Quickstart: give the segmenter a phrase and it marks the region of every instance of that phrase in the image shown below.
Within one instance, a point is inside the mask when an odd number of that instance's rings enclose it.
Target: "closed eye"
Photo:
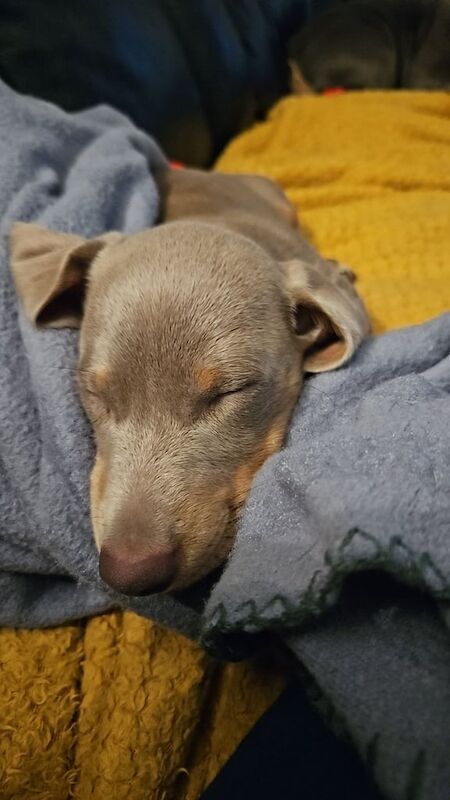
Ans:
[[[251,379],[240,385],[220,389],[208,395],[205,399],[209,406],[213,406],[233,396],[246,393],[257,386],[258,382],[256,379]]]
[[[86,386],[82,386],[80,392],[84,407],[88,415],[92,422],[99,422],[103,419],[106,419],[110,414],[110,407],[102,396],[97,392]]]

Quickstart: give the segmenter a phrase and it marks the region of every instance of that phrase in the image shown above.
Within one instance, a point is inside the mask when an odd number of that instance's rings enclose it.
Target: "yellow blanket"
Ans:
[[[350,264],[359,276],[359,288],[367,302],[377,332],[423,321],[450,307],[450,95],[436,92],[366,92],[322,97],[312,96],[285,99],[274,109],[269,120],[233,142],[219,161],[218,168],[223,171],[258,172],[277,179],[299,209],[304,226],[321,252]]]
[[[109,614],[84,623],[43,631],[3,630],[0,634],[0,797],[4,800],[60,800],[71,795],[79,800],[195,800],[252,725],[283,687],[283,676],[272,667],[255,664],[221,665],[209,658],[195,645],[132,614]],[[322,253],[349,263],[356,271],[377,331],[421,321],[450,307],[450,96],[440,93],[373,93],[326,97],[289,98],[280,103],[265,122],[234,141],[217,164],[221,170],[256,172],[277,178],[301,211],[303,224]]]

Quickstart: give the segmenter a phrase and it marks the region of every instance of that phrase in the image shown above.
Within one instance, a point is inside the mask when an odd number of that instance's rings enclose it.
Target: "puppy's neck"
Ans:
[[[225,174],[184,169],[167,171],[159,177],[159,187],[161,195],[161,222],[185,221],[189,220],[211,224],[233,231],[253,240],[272,257],[279,261],[298,259],[316,264],[320,256],[299,227],[295,209],[276,184],[259,176]]]

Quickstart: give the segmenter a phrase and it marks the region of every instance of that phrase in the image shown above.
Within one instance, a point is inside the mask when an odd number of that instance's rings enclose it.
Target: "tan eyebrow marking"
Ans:
[[[100,391],[104,390],[106,387],[110,376],[108,370],[105,368],[101,368],[96,370],[94,374],[94,383],[97,390]]]
[[[202,392],[209,392],[219,387],[223,376],[221,370],[217,368],[208,368],[204,367],[197,370],[195,375],[198,386]]]

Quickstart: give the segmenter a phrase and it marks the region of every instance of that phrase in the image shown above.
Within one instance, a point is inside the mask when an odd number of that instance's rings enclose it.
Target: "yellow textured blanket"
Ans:
[[[285,99],[273,111],[269,121],[232,143],[219,162],[218,168],[224,171],[258,172],[278,180],[300,211],[303,225],[321,252],[350,264],[358,274],[360,290],[366,300],[377,332],[423,321],[450,307],[450,95],[442,93],[367,92],[325,97],[311,96]]]
[[[0,798],[15,800],[58,800],[71,796],[83,800],[195,800],[254,722],[280,691],[284,678],[270,668],[255,664],[219,665],[195,645],[132,614],[109,614],[81,624],[44,631],[0,631]],[[322,253],[346,261],[356,270],[377,331],[421,321],[450,307],[450,96],[438,93],[371,93],[326,97],[287,98],[274,109],[269,120],[234,141],[218,163],[221,170],[264,173],[278,180],[301,210],[301,219]]]

